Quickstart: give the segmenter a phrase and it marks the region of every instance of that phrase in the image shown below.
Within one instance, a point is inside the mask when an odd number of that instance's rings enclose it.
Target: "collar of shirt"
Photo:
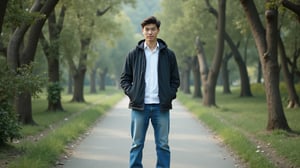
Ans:
[[[147,50],[151,51],[150,47],[146,44],[146,41],[144,44],[144,49]],[[157,41],[157,46],[152,52],[156,51],[159,47],[159,43]]]

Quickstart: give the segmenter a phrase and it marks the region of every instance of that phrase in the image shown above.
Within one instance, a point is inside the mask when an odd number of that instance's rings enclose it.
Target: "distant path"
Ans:
[[[124,98],[100,120],[98,124],[91,130],[90,135],[83,140],[75,150],[69,160],[66,160],[64,164],[64,168],[127,168],[128,166],[129,151],[131,142],[130,139],[130,109],[128,109],[128,99]],[[174,101],[174,107],[171,113],[171,130],[170,137],[171,159],[171,168],[236,168],[234,159],[226,149],[222,148],[220,143],[215,139],[213,134],[200,124],[201,123],[178,102]],[[145,146],[143,160],[144,168],[155,168],[156,158],[153,131],[152,127],[150,125]]]

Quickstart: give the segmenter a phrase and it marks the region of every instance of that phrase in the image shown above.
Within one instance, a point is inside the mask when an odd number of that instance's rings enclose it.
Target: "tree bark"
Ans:
[[[207,92],[206,97],[203,98],[203,104],[206,106],[217,106],[216,103],[215,96],[215,92],[218,76],[220,70],[224,48],[225,25],[226,17],[225,10],[226,12],[226,0],[219,0],[218,3],[218,10],[219,12],[217,24],[217,37],[216,48],[216,52],[213,59],[211,68],[208,75],[207,86]]]
[[[194,81],[194,88],[193,97],[196,98],[202,98],[201,86],[200,73],[200,69],[198,60],[197,56],[195,56],[191,59],[193,59],[192,64],[192,69]]]
[[[68,94],[72,94],[73,92],[73,77],[71,68],[69,68],[68,75],[68,87],[67,92]]]
[[[190,80],[191,64],[191,58],[189,57],[185,57],[184,61],[184,65],[182,69],[183,76],[182,80],[183,90],[184,93],[189,94],[191,93],[190,88]]]
[[[223,57],[222,66],[222,70],[221,70],[223,82],[223,93],[226,94],[231,94],[230,85],[229,77],[228,62],[232,56],[232,53],[228,54],[226,54],[224,58]]]
[[[262,66],[260,61],[258,58],[257,65],[258,65],[257,68],[257,83],[262,83],[263,74],[262,73]]]
[[[289,97],[288,102],[287,108],[297,108],[300,106],[299,99],[299,98],[296,91],[294,84],[294,79],[293,74],[289,72],[288,64],[287,62],[287,58],[284,45],[282,40],[280,36],[278,36],[279,41],[278,46],[280,54],[281,65],[283,73],[284,78],[286,85]]]
[[[23,113],[19,113],[19,121],[24,124],[32,125],[36,125],[36,123],[33,119],[32,114],[32,108],[31,93],[27,92],[24,92],[16,96],[15,102],[16,110],[17,112],[21,112]]]
[[[3,24],[6,11],[8,0],[1,0],[0,3],[0,35],[2,32],[2,28]]]
[[[90,73],[90,93],[96,93],[96,69],[94,68],[93,67]]]
[[[247,19],[249,24],[257,46],[259,52],[260,58],[260,62],[262,63],[265,86],[266,95],[268,112],[268,117],[267,130],[272,130],[279,129],[290,130],[285,117],[283,110],[279,88],[279,69],[277,59],[277,36],[278,38],[277,29],[277,9],[270,9],[266,10],[266,21],[267,35],[264,29],[260,19],[255,5],[253,1],[249,0],[240,0],[246,14]]]
[[[277,129],[277,128],[281,129],[290,130],[285,117],[283,110],[280,93],[279,88],[279,67],[277,59],[278,57],[277,49],[278,45],[277,46],[278,40],[278,32],[277,28],[278,22],[278,13],[277,9],[271,8],[273,9],[267,9],[265,13],[266,21],[266,32],[267,50],[264,54],[264,59],[263,57],[265,71],[264,72],[269,75],[265,80],[266,92],[267,96],[270,101],[270,105],[268,107],[270,111],[269,114],[267,128],[269,130]],[[269,3],[269,0],[265,1]]]
[[[81,47],[80,52],[81,50],[79,64],[77,70],[75,66],[72,66],[73,67],[72,70],[73,74],[74,88],[73,97],[71,101],[74,102],[85,102],[84,95],[84,83],[85,75],[87,67],[86,65],[87,57],[87,52],[89,45],[91,41],[91,38],[80,39]],[[74,65],[74,63],[72,64]]]
[[[102,91],[106,90],[105,89],[105,87],[106,79],[105,81],[106,77],[108,70],[108,69],[106,66],[99,74],[100,78],[100,82],[99,85],[101,86],[98,88]]]
[[[203,97],[207,97],[208,91],[208,80],[207,82],[209,70],[208,65],[206,58],[206,55],[203,46],[203,42],[201,42],[199,35],[195,40],[195,46],[198,60],[199,66],[200,75],[203,89]]]

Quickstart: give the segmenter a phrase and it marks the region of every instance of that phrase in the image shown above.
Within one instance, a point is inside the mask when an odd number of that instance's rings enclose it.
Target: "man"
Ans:
[[[147,18],[141,23],[144,40],[139,41],[137,46],[128,54],[120,80],[120,84],[125,93],[130,98],[129,108],[131,108],[131,130],[132,144],[130,152],[130,168],[142,168],[142,158],[145,138],[150,120],[153,127],[156,147],[157,159],[156,168],[170,168],[170,151],[168,143],[170,119],[169,111],[172,107],[172,100],[176,98],[176,93],[180,83],[178,68],[175,54],[168,48],[166,43],[162,39],[156,38],[160,30],[160,21],[153,16],[152,17]]]

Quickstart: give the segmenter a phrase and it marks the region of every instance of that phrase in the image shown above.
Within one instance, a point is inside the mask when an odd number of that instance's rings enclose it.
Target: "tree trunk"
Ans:
[[[6,11],[8,0],[1,0],[0,3],[0,35],[2,33],[2,29],[4,18]]]
[[[73,92],[73,77],[71,68],[69,68],[68,75],[68,85],[67,92],[68,94],[72,94]]]
[[[187,94],[190,94],[191,93],[190,88],[190,80],[191,64],[191,59],[190,57],[186,57],[184,61],[183,74],[182,82],[183,86],[183,92]]]
[[[284,45],[282,40],[279,35],[278,38],[279,39],[278,43],[280,55],[281,65],[283,73],[284,78],[286,85],[289,97],[288,102],[287,108],[297,108],[300,106],[299,99],[298,94],[297,96],[296,90],[294,84],[294,79],[292,73],[289,72],[289,70],[287,62],[287,58]]]
[[[197,59],[197,56],[194,56],[193,58],[192,65],[192,69],[194,81],[194,88],[193,97],[196,98],[202,98],[201,85],[200,74],[199,63]]]
[[[73,76],[74,86],[73,98],[72,98],[71,102],[85,102],[84,97],[84,82],[85,74],[85,70],[80,70],[82,71],[79,71]]]
[[[90,93],[96,93],[96,70],[94,67],[91,71],[90,76]]]
[[[219,0],[218,3],[218,10],[219,12],[217,26],[217,37],[216,48],[216,52],[213,59],[211,68],[208,75],[207,86],[207,92],[206,97],[203,98],[203,104],[206,106],[216,106],[215,93],[216,85],[222,61],[222,59],[224,48],[225,25],[226,15],[225,16],[226,7],[226,0]]]
[[[227,43],[231,49],[232,52],[236,63],[237,63],[239,70],[241,81],[241,88],[240,97],[251,97],[252,95],[250,84],[249,76],[248,74],[246,65],[242,58],[242,57],[238,49],[239,44],[237,45],[234,44],[230,36],[225,32],[225,39],[227,42]]]
[[[16,71],[17,68],[23,65],[27,65],[31,64],[34,60],[35,53],[43,25],[51,12],[54,8],[58,2],[58,0],[49,0],[44,3],[41,3],[40,0],[36,0],[30,11],[35,12],[39,11],[40,13],[45,15],[45,17],[37,19],[34,23],[30,28],[27,40],[23,48],[21,50],[21,43],[23,42],[25,34],[30,26],[28,25],[23,25],[15,31],[9,43],[8,52],[8,57],[7,61],[10,68]],[[31,93],[25,93],[25,95],[17,95],[16,106],[17,113],[21,115],[31,115],[29,116],[20,116],[20,119],[27,118],[32,118],[31,99]],[[26,120],[22,120],[23,124],[32,124],[32,121]],[[25,102],[31,104],[22,104]]]
[[[232,53],[228,54],[226,54],[223,60],[222,67],[221,65],[222,71],[221,69],[222,74],[223,84],[223,93],[226,94],[231,94],[230,85],[229,77],[228,62],[232,56]]]
[[[16,95],[15,102],[16,110],[19,117],[19,121],[24,124],[32,125],[36,125],[35,121],[33,120],[32,113],[32,109],[31,94],[29,92],[26,92]]]
[[[203,97],[207,97],[208,91],[208,83],[207,78],[208,80],[208,72],[209,74],[208,64],[206,60],[206,57],[205,52],[203,47],[203,43],[201,41],[199,37],[196,37],[195,42],[195,46],[198,60],[199,66],[200,75],[203,88]]]
[[[242,58],[242,57],[238,49],[238,45],[235,45],[233,41],[226,31],[225,32],[224,37],[232,52],[235,60],[238,66],[240,74],[241,80],[241,89],[240,96],[243,97],[250,97],[252,96],[250,84],[249,78],[246,65]],[[208,1],[206,1],[208,7],[211,14],[212,13],[218,20],[219,15],[217,11],[210,5]],[[226,68],[226,70],[224,73],[228,70]]]
[[[240,0],[246,14],[247,19],[249,24],[257,46],[259,52],[264,78],[266,95],[268,112],[268,119],[267,130],[272,130],[279,129],[290,130],[285,117],[283,110],[279,88],[279,69],[277,59],[277,36],[278,38],[277,29],[277,9],[272,9],[266,10],[266,20],[267,34],[265,31],[261,22],[255,5],[253,1],[247,0]]]
[[[257,83],[262,83],[263,74],[262,73],[262,66],[259,58],[257,64],[258,64],[257,69]]]
[[[86,68],[87,55],[88,47],[90,43],[91,39],[90,38],[80,39],[81,47],[80,59],[79,61],[78,68],[75,69],[74,62],[71,67],[73,67],[72,70],[73,75],[74,87],[73,97],[71,101],[74,102],[85,102],[84,97],[84,83],[85,75],[87,67]]]
[[[47,61],[48,63],[48,75],[49,79],[48,80],[50,85],[54,84],[58,84],[59,88],[55,88],[55,93],[49,93],[48,91],[48,95],[51,94],[55,94],[56,97],[55,101],[52,100],[48,98],[48,106],[47,111],[64,111],[63,106],[62,108],[61,98],[61,94],[59,74],[59,59],[51,57],[48,57]]]
[[[273,130],[278,128],[283,129],[289,130],[290,129],[287,123],[283,110],[280,93],[279,86],[279,71],[277,47],[278,39],[277,23],[278,21],[278,13],[277,9],[271,8],[273,9],[267,9],[265,13],[266,21],[266,32],[267,50],[264,54],[263,62],[264,68],[264,73],[269,75],[265,82],[266,89],[267,99],[269,99],[268,103],[272,103],[268,106],[269,114],[267,128],[269,130]],[[267,3],[270,0],[266,0]]]
[[[52,84],[59,85],[54,87],[60,87],[60,82],[59,65],[60,65],[59,61],[60,57],[58,41],[59,41],[59,36],[62,30],[65,13],[66,7],[63,5],[61,9],[58,21],[56,21],[56,17],[54,9],[49,16],[48,20],[49,42],[46,39],[43,34],[44,33],[41,34],[40,39],[42,46],[44,52],[47,59],[48,67],[48,76],[49,86],[47,87],[55,86]],[[48,107],[47,111],[64,111],[62,106],[61,99],[61,89],[59,88],[53,88],[51,89],[55,89],[55,91],[48,89]]]
[[[100,85],[99,89],[102,91],[106,90],[105,89],[105,87],[106,79],[105,81],[106,77],[108,70],[108,69],[106,66],[103,71],[100,72],[100,81],[99,85]]]

